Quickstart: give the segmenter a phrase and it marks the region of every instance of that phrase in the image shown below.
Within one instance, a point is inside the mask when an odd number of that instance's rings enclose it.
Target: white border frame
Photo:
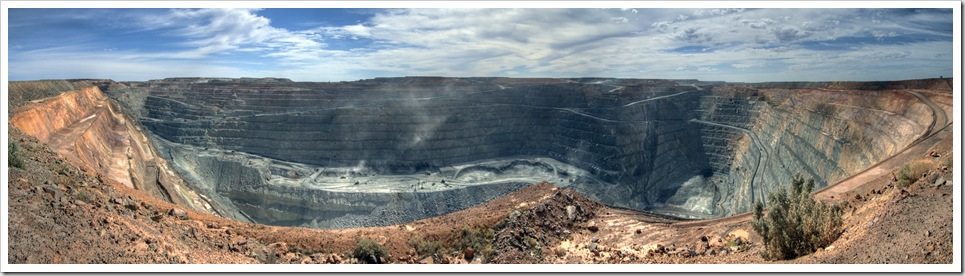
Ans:
[[[658,264],[602,265],[590,264],[544,265],[538,264],[516,265],[409,265],[399,264],[377,265],[290,265],[268,264],[246,265],[230,264],[208,265],[125,264],[115,265],[93,264],[7,264],[8,248],[8,186],[4,185],[0,197],[3,239],[0,249],[4,265],[0,268],[4,272],[263,272],[267,273],[288,272],[539,272],[577,272],[588,273],[613,272],[962,272],[961,213],[961,185],[954,185],[954,251],[952,264],[761,264]],[[9,109],[8,87],[9,75],[8,50],[8,8],[220,8],[227,6],[242,8],[487,8],[503,7],[512,8],[713,8],[953,8],[954,25],[953,60],[954,94],[953,119],[961,118],[961,60],[962,56],[961,33],[961,1],[881,1],[781,1],[777,2],[745,1],[726,2],[716,1],[647,2],[633,1],[501,2],[469,1],[465,2],[437,1],[402,2],[390,1],[349,1],[315,2],[282,1],[272,2],[173,2],[169,1],[145,2],[72,1],[2,1],[0,5],[0,33],[2,64],[0,99],[4,101],[5,110]],[[956,183],[961,182],[961,125],[953,122],[954,140],[954,178]],[[8,119],[5,115],[2,120],[3,140],[8,138]],[[8,181],[7,167],[3,166],[0,170],[4,183]],[[5,165],[8,161],[5,149],[1,154]]]

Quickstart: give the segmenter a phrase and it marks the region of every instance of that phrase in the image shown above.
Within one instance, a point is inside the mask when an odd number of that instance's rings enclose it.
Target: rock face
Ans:
[[[222,79],[190,78],[110,85],[107,92],[140,119],[164,157],[228,216],[268,224],[337,227],[390,224],[446,213],[478,204],[528,184],[544,180],[559,186],[568,186],[608,204],[691,217],[714,217],[744,212],[769,192],[785,184],[795,172],[814,178],[820,187],[838,181],[897,152],[928,131],[935,115],[928,105],[904,89],[923,87],[914,83],[901,87],[890,84],[808,83],[745,85],[666,80],[451,78],[406,77],[332,83],[305,83],[279,79]]]
[[[11,125],[47,144],[52,149],[75,165],[88,171],[102,174],[112,180],[146,192],[164,200],[193,208],[202,211],[210,211],[205,202],[195,193],[186,187],[180,178],[157,153],[138,123],[125,115],[120,108],[95,86],[87,84],[76,85],[84,88],[69,90],[73,86],[63,81],[35,82],[11,82],[11,94],[26,97],[10,120]],[[37,87],[56,87],[65,89],[29,89]],[[30,93],[35,90],[42,90],[50,93]],[[37,95],[43,95],[48,97],[36,99]]]
[[[694,121],[706,125],[702,131],[704,143],[715,169],[711,179],[720,197],[716,211],[725,215],[749,211],[753,202],[764,199],[767,193],[785,185],[793,174],[798,173],[814,178],[819,188],[847,177],[898,152],[926,132],[932,120],[932,110],[906,91],[886,90],[882,91],[854,90],[762,88],[746,88],[722,86],[714,88],[714,95],[705,96],[702,118]]]

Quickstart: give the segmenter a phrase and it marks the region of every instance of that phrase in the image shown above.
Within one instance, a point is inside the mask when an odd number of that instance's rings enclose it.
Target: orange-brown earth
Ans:
[[[58,96],[30,101],[17,108],[20,112],[15,113],[10,119],[10,129],[16,128],[44,143],[66,160],[82,169],[101,175],[132,188],[145,191],[157,197],[199,210],[209,209],[203,199],[196,193],[188,189],[176,175],[163,158],[159,157],[145,134],[137,123],[128,116],[96,86],[89,86],[77,90],[66,92]]]
[[[39,127],[28,124],[9,124],[9,140],[19,144],[18,156],[24,160],[23,168],[9,167],[7,199],[8,209],[8,263],[356,263],[351,253],[360,239],[371,239],[384,246],[388,253],[385,263],[477,263],[488,261],[499,263],[772,263],[760,257],[761,239],[751,228],[748,214],[706,221],[682,221],[641,212],[608,208],[573,191],[541,182],[478,206],[450,214],[394,226],[330,230],[269,226],[238,222],[162,200],[114,178],[110,172],[82,159],[84,150],[66,150],[56,137],[77,135],[88,117],[76,116],[47,130],[49,135],[33,135]],[[844,235],[830,246],[811,255],[779,263],[951,263],[953,255],[953,200],[952,131],[950,126],[863,174],[878,170],[896,172],[901,165],[919,159],[931,165],[925,177],[906,188],[895,188],[891,174],[854,176],[850,181],[818,192],[819,198],[845,204]],[[465,229],[492,229],[491,252],[475,252],[461,246]],[[433,254],[422,254],[415,249],[420,241],[435,241],[442,247]],[[114,106],[97,97],[85,100],[99,112],[98,105]],[[936,186],[937,177],[947,181]]]

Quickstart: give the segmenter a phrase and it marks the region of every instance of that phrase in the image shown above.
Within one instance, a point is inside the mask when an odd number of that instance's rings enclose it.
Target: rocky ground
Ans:
[[[570,190],[543,183],[530,186],[508,195],[472,208],[446,215],[394,226],[333,230],[279,227],[243,223],[193,211],[165,202],[101,176],[82,171],[59,157],[47,146],[11,127],[9,139],[19,146],[16,155],[24,161],[23,168],[9,167],[8,184],[8,263],[357,263],[365,261],[352,254],[360,240],[371,240],[383,246],[387,253],[374,261],[393,263],[701,263],[772,263],[760,257],[760,238],[751,229],[748,216],[701,222],[675,222],[663,217],[606,207]],[[887,177],[868,182],[837,198],[845,198],[844,235],[830,246],[812,255],[778,263],[951,263],[953,254],[953,191],[951,134],[918,158],[931,165],[923,178],[905,188],[899,188]]]

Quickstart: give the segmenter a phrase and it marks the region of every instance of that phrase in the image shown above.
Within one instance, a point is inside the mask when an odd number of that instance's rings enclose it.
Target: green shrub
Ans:
[[[930,166],[927,162],[921,161],[914,161],[904,165],[899,169],[897,178],[898,178],[897,186],[900,188],[906,188],[911,184],[915,182],[925,173],[929,170]]]
[[[19,157],[17,143],[13,142],[8,142],[8,167],[11,166],[22,169],[24,167],[24,163],[20,156]]]
[[[366,239],[358,239],[356,247],[353,252],[353,257],[364,263],[375,264],[383,263],[385,261],[385,257],[387,257],[387,253],[384,247],[380,244],[372,240]]]
[[[755,205],[752,225],[754,230],[762,237],[764,249],[761,255],[767,259],[790,259],[812,253],[818,249],[829,245],[840,236],[842,222],[841,218],[842,214],[841,208],[836,205],[828,205],[821,202],[816,202],[811,194],[814,187],[814,179],[805,179],[798,173],[793,177],[790,190],[781,188],[767,197],[767,213],[763,213],[765,205],[759,202]]]
[[[436,241],[428,241],[421,237],[413,237],[410,241],[410,245],[414,248],[420,257],[428,256],[434,254],[438,254],[441,256],[444,252],[442,244]]]

